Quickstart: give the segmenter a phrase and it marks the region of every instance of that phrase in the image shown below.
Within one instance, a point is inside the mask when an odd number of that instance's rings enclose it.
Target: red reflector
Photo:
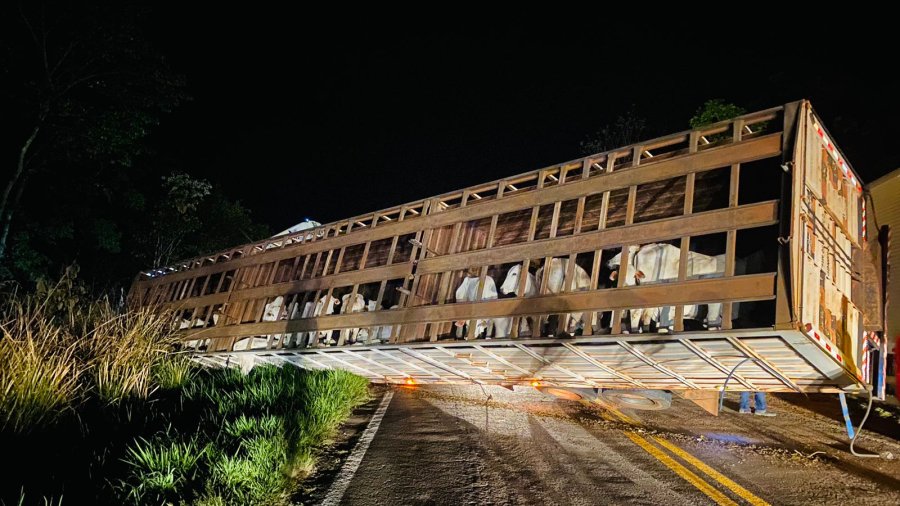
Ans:
[[[825,344],[826,350],[830,352],[831,351],[831,347],[830,344],[827,343]]]
[[[837,360],[840,362],[842,362],[842,357],[840,355],[836,355]]]

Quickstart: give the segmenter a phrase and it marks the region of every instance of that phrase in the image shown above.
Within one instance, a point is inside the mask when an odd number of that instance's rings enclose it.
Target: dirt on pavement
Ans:
[[[726,401],[726,411],[715,418],[688,401],[675,398],[671,409],[656,412],[623,410],[630,424],[602,405],[558,400],[526,387],[514,392],[499,387],[445,386],[397,389],[381,425],[340,504],[717,504],[745,504],[756,499],[773,504],[842,504],[859,501],[868,504],[900,505],[900,462],[850,456],[837,397],[769,396],[769,410],[779,415],[771,418],[736,414],[736,397]],[[367,405],[345,426],[334,447],[325,454],[318,472],[303,485],[303,504],[319,503],[377,403],[377,399]],[[890,452],[900,457],[899,430],[891,432],[893,420],[879,415],[878,428],[882,435],[865,430],[855,446],[858,452]],[[736,483],[746,494],[742,495],[665,448],[668,442]],[[858,400],[850,399],[856,424],[860,418]],[[644,447],[643,441],[656,448],[657,455]],[[678,467],[688,471],[688,479],[679,474]]]

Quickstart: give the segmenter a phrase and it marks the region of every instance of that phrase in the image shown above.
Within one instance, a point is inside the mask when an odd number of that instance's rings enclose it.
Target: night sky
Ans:
[[[155,7],[146,27],[156,46],[167,55],[173,68],[187,76],[193,100],[165,119],[152,138],[159,153],[192,174],[208,178],[253,210],[255,218],[278,231],[307,217],[328,222],[580,157],[579,142],[632,107],[647,120],[652,136],[688,129],[687,121],[707,98],[723,98],[753,111],[808,97],[864,181],[871,181],[900,165],[897,123],[900,107],[897,83],[871,62],[894,62],[893,43],[870,38],[835,37],[826,42],[813,38],[814,26],[780,34],[777,40],[750,30],[746,36],[706,33],[696,37],[697,30],[628,29],[607,21],[590,30],[550,25],[521,26],[509,22],[439,31],[430,24],[386,26],[374,18],[364,24],[263,10],[204,9],[162,2]]]

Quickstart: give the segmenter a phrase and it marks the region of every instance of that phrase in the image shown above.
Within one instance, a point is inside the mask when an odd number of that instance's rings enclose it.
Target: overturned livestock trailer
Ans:
[[[185,343],[201,364],[246,367],[265,361],[315,369],[347,369],[380,383],[472,383],[532,386],[567,397],[603,397],[632,407],[661,408],[672,391],[716,412],[716,393],[727,390],[823,392],[861,391],[868,387],[861,366],[867,359],[866,339],[880,329],[883,303],[867,289],[866,262],[873,262],[861,183],[806,100],[480,185],[211,254],[139,274],[130,292],[131,303],[175,310]]]

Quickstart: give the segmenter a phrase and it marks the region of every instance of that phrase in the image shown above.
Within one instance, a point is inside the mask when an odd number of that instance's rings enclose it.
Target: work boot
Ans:
[[[750,414],[752,413],[750,409],[740,409],[739,412],[741,414]]]
[[[768,412],[768,411],[763,410],[761,411],[755,411],[754,414],[758,416],[772,417],[776,416],[776,414]]]

